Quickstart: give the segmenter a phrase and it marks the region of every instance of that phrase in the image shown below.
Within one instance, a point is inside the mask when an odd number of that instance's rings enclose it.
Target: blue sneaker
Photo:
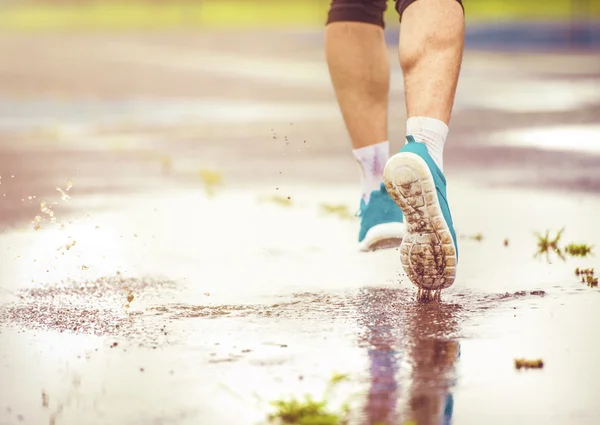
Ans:
[[[361,199],[359,215],[361,219],[361,225],[359,235],[359,249],[362,251],[374,251],[380,249],[392,248],[400,246],[404,233],[403,214],[399,207],[391,198],[386,189],[384,184],[382,183],[379,190],[372,191],[368,204]]]
[[[390,195],[403,211],[406,219],[406,234],[401,245],[401,262],[410,279],[418,288],[428,290],[440,290],[450,287],[455,281],[458,256],[457,242],[446,194],[446,179],[431,157],[425,144],[416,142],[412,136],[408,136],[406,145],[387,162],[384,172],[384,181]]]

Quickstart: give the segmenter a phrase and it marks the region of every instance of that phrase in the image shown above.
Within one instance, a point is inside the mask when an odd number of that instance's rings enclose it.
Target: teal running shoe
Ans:
[[[367,205],[361,198],[360,209],[358,215],[361,219],[361,224],[358,241],[360,251],[373,251],[381,249],[394,248],[400,246],[404,233],[403,213],[388,193],[384,184],[382,183],[379,190],[372,191]]]
[[[389,159],[384,170],[385,185],[390,195],[404,213],[406,224],[406,232],[400,248],[402,265],[410,280],[420,289],[435,291],[450,287],[455,281],[458,256],[457,242],[446,194],[446,179],[431,157],[425,144],[416,142],[412,136],[408,136],[406,145],[395,155]]]

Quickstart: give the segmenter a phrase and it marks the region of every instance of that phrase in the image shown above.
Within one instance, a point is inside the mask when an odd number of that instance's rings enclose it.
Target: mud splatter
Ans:
[[[0,324],[17,324],[31,329],[44,330],[52,330],[60,332],[86,333],[100,336],[119,333],[132,325],[133,321],[131,315],[123,314],[111,309],[80,306],[57,305],[34,303],[14,305],[0,309]]]
[[[44,391],[42,390],[41,396],[42,400],[42,407],[47,408],[48,408],[49,404],[49,398],[48,394]]]
[[[441,302],[441,289],[433,290],[426,289],[422,288],[418,288],[417,297],[416,296],[417,301],[422,303],[433,302]]]
[[[133,292],[137,293],[152,292],[157,293],[166,289],[173,289],[177,287],[176,283],[173,281],[148,278],[134,278],[126,277],[118,274],[111,276],[98,278],[94,280],[78,281],[70,279],[57,283],[50,283],[44,284],[39,287],[21,290],[17,293],[21,299],[25,299],[37,301],[46,300],[56,300],[62,297],[71,300],[75,298],[81,298],[88,301],[92,299],[97,302],[103,299],[112,300],[117,300],[120,294],[124,292],[128,294]]]
[[[0,327],[19,326],[27,329],[92,334],[100,336],[109,335],[119,335],[128,337],[147,345],[155,346],[160,338],[165,333],[163,324],[143,322],[144,311],[130,311],[123,308],[123,297],[129,298],[136,294],[136,299],[158,298],[159,293],[163,295],[176,287],[175,282],[166,280],[126,278],[119,275],[81,282],[73,280],[46,284],[39,287],[22,290],[14,293],[20,301],[0,306]]]
[[[261,306],[241,305],[223,305],[213,306],[197,305],[175,304],[168,305],[152,307],[148,311],[155,315],[168,315],[172,318],[176,319],[193,318],[209,318],[229,316],[230,317],[245,317],[253,313],[257,313]]]
[[[60,188],[56,188],[56,189],[61,195],[61,200],[66,201],[71,199],[71,198],[64,190]]]

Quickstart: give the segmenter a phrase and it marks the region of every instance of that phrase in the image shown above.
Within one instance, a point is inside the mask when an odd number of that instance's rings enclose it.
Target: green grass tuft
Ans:
[[[592,251],[593,245],[592,246],[585,244],[575,244],[571,243],[564,248],[565,253],[574,257],[581,257],[585,258],[589,255],[593,255]]]
[[[327,407],[328,402],[326,400],[316,401],[311,398],[308,394],[303,400],[296,399],[275,401],[270,403],[278,410],[268,418],[272,421],[278,420],[283,424],[306,425],[341,425],[347,423],[342,416],[342,414],[329,411]]]
[[[294,397],[288,400],[278,400],[270,403],[277,410],[268,417],[270,422],[293,425],[344,425],[348,423],[348,416],[350,409],[347,404],[343,405],[339,411],[333,411],[329,406],[329,397],[333,389],[341,383],[349,380],[349,375],[336,373],[330,379],[321,400],[314,400],[311,395],[306,395],[302,400]]]
[[[548,230],[546,231],[545,235],[541,235],[538,233],[534,233],[537,238],[537,244],[538,250],[534,256],[537,257],[540,255],[545,254],[548,260],[551,252],[557,254],[561,259],[566,260],[561,250],[558,245],[560,241],[561,236],[565,229],[563,227],[556,235],[553,239],[550,238],[550,234]]]

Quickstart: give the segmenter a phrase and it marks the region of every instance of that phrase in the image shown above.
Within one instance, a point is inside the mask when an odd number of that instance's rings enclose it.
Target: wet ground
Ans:
[[[397,250],[358,254],[356,244],[357,173],[329,85],[318,38],[294,34],[243,34],[226,33],[171,34],[156,35],[30,36],[3,35],[0,39],[0,244],[0,424],[261,424],[273,409],[268,402],[306,393],[319,396],[334,372],[350,376],[331,400],[332,409],[349,400],[352,424],[417,424],[596,424],[600,419],[596,326],[600,317],[600,292],[580,282],[574,268],[600,267],[597,256],[563,261],[555,255],[534,257],[538,243],[533,233],[565,229],[560,243],[599,243],[597,217],[600,210],[600,57],[588,54],[552,54],[467,52],[445,158],[450,200],[461,241],[458,282],[443,294],[441,304],[418,304],[415,289],[402,273]],[[394,67],[391,132],[394,148],[400,146],[405,118],[398,66]],[[543,359],[544,369],[515,370],[514,359]]]

